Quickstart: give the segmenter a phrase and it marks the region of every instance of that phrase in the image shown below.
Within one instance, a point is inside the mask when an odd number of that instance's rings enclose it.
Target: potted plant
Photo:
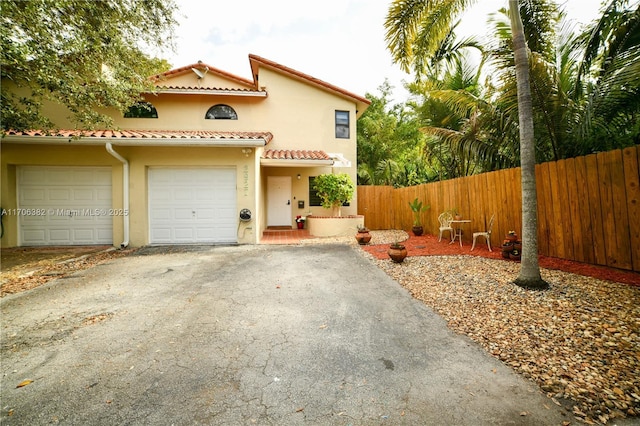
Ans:
[[[509,255],[510,259],[513,260],[520,260],[521,258],[521,256],[520,251],[514,249]]]
[[[452,217],[456,220],[460,220],[462,219],[462,215],[458,212],[457,208],[450,208],[444,211],[450,213]]]
[[[304,229],[305,219],[305,218],[299,215],[297,215],[295,220],[297,225],[297,229]]]
[[[363,226],[358,226],[358,230],[356,235],[355,237],[359,245],[364,245],[369,243],[371,239],[371,235],[369,229]]]
[[[345,173],[338,174],[323,174],[316,177],[314,181],[314,188],[322,201],[322,207],[333,210],[333,216],[341,216],[341,212],[340,208],[345,202],[349,202],[352,198],[355,191],[355,187],[349,175]]]
[[[411,202],[409,204],[414,216],[412,231],[413,231],[414,235],[419,236],[423,234],[423,228],[421,222],[421,214],[430,208],[430,205],[424,205],[417,197]]]
[[[513,250],[514,249],[513,244],[512,242],[508,240],[504,240],[502,246],[501,245],[502,251],[502,257],[508,259],[510,258],[510,254]]]
[[[402,263],[407,255],[407,251],[405,246],[396,241],[390,245],[388,250],[388,254],[392,261],[396,263]]]

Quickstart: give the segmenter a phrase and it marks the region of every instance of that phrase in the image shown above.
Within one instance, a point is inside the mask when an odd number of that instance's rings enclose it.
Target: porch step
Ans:
[[[265,228],[264,233],[275,232],[288,231],[293,230],[293,227],[291,226],[269,226],[266,230]]]

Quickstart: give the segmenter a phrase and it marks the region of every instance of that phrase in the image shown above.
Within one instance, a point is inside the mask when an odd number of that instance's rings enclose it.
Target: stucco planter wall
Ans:
[[[322,237],[347,236],[353,236],[357,231],[359,226],[364,226],[364,215],[355,215],[336,217],[310,215],[306,217],[306,226],[311,236]]]

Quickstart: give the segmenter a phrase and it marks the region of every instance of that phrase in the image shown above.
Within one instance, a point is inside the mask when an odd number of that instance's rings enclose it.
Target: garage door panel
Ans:
[[[174,211],[175,219],[178,220],[188,221],[191,222],[193,218],[193,213],[191,209],[183,209],[175,208]]]
[[[112,226],[113,218],[108,215],[100,215],[95,212],[112,208],[111,167],[26,166],[19,166],[17,170],[18,179],[18,197],[19,207],[28,211],[45,211],[46,215],[34,216],[23,215],[19,217],[20,245],[68,245],[91,244],[112,244]]]
[[[192,190],[188,189],[183,189],[185,190],[174,190],[173,199],[183,201],[188,200],[190,201],[194,199],[194,195]]]
[[[46,194],[46,201],[68,201],[72,199],[71,193],[71,189],[58,188],[53,189],[49,189]],[[61,207],[63,206],[58,206]]]
[[[164,188],[153,188],[155,189],[149,191],[150,200],[151,199],[153,199],[158,204],[163,201],[167,201],[171,200],[172,196],[172,194],[171,190]],[[158,185],[163,184],[163,182],[157,182]]]
[[[151,241],[160,243],[164,242],[169,243],[171,240],[171,229],[167,227],[163,228],[158,226],[152,230],[150,237]]]
[[[26,226],[42,226],[46,225],[47,221],[47,216],[45,215],[32,216],[30,215],[24,215],[19,219],[21,219],[21,223]]]
[[[72,197],[74,201],[91,201],[97,199],[97,193],[91,189],[76,188],[72,188]]]
[[[112,193],[111,189],[98,189],[97,191],[97,195],[96,200],[100,201],[101,202],[109,202],[110,204],[112,197]]]
[[[167,208],[157,208],[152,210],[152,214],[151,219],[154,221],[158,222],[162,220],[170,220],[171,218],[171,210]]]
[[[94,230],[90,229],[75,229],[73,232],[73,240],[76,241],[84,241],[88,242],[93,241],[96,237]]]
[[[20,197],[21,205],[23,201],[40,202],[44,201],[46,198],[45,190],[40,188],[28,188],[20,192]]]
[[[194,240],[194,229],[190,227],[180,227],[178,226],[174,228],[174,235],[176,240],[182,242],[189,242],[193,240]]]
[[[42,229],[35,229],[33,230],[25,230],[23,233],[23,242],[28,245],[44,245],[46,242],[46,231]]]
[[[197,219],[200,220],[211,220],[216,218],[216,210],[212,209],[205,209],[201,208],[197,210]]]
[[[77,216],[73,218],[74,221],[82,226],[85,226],[93,224],[98,222],[98,220],[95,220],[99,217],[98,216],[94,216],[87,214],[78,214]]]
[[[76,175],[75,169],[70,171],[63,168],[59,169],[52,169],[47,171],[46,175],[48,181],[52,184],[65,185],[69,185],[74,183],[74,179]]]
[[[228,168],[175,169],[151,168],[149,174],[150,244],[165,243],[202,243],[235,242],[237,221],[236,214],[236,170]]]
[[[87,182],[92,184],[96,184],[106,179],[111,179],[110,172],[107,176],[103,173],[97,173],[93,171],[81,170],[75,170],[73,174],[73,178],[74,182],[80,182],[78,181]]]
[[[39,168],[37,169],[32,168],[30,169],[22,169],[21,178],[21,183],[26,184],[31,184],[35,183],[38,184],[46,180],[46,173],[44,169]]]
[[[52,224],[57,224],[57,226],[66,226],[70,226],[72,218],[69,214],[65,215],[63,210],[60,211],[52,210],[52,214],[46,216],[46,221]]]
[[[68,229],[52,229],[48,231],[49,235],[49,240],[55,243],[66,244],[66,242],[71,240],[71,231]]]
[[[206,188],[196,188],[194,191],[195,196],[195,200],[208,201],[215,200],[215,193],[213,190]]]

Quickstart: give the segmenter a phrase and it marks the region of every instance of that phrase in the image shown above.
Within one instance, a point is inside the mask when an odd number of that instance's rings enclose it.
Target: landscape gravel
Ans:
[[[388,259],[379,260],[362,250],[362,253],[412,294],[443,317],[454,331],[464,334],[478,343],[488,352],[524,376],[536,382],[555,404],[565,406],[579,420],[587,424],[606,424],[614,419],[640,416],[640,288],[560,271],[541,269],[541,275],[552,287],[547,291],[525,290],[512,283],[519,273],[519,263],[469,256],[421,256],[409,257],[399,264]],[[381,244],[401,239],[395,230],[392,234],[374,233],[372,241]]]

